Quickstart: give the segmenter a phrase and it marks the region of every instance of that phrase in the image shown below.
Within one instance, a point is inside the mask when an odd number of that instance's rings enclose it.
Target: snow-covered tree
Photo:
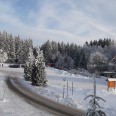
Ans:
[[[31,80],[32,78],[32,67],[34,60],[33,52],[31,48],[30,47],[29,52],[28,59],[25,64],[24,69],[24,76],[25,80],[29,81],[33,81]]]
[[[35,58],[34,62],[32,66],[32,84],[35,85],[41,86],[45,86],[47,81],[46,77],[45,68],[45,64],[43,54],[42,50],[41,52],[39,48],[37,49],[35,49]]]
[[[31,66],[30,62],[26,62],[25,66],[24,67],[24,76],[25,80],[30,81],[31,81],[32,75],[32,64]]]
[[[0,63],[4,63],[8,58],[6,51],[5,53],[1,48],[0,51]]]
[[[64,66],[64,57],[62,56],[63,55],[59,53],[57,62],[55,63],[55,67],[62,69]]]
[[[76,51],[76,47],[74,43],[71,43],[69,49],[69,56],[74,59]]]
[[[32,48],[32,44],[30,42],[32,41],[25,39],[27,40],[20,40],[19,44],[20,44],[18,48],[17,49],[19,50],[16,50],[17,57],[18,61],[18,63],[25,63],[28,59],[29,55],[28,57],[29,53],[29,48]]]
[[[75,54],[74,60],[75,66],[75,67],[79,67],[80,55],[81,48],[79,47],[77,47]]]
[[[0,49],[1,49],[5,52],[7,53],[8,57],[8,58],[6,62],[12,63],[16,62],[14,63],[25,63],[28,58],[29,48],[32,47],[32,41],[33,40],[29,39],[24,40],[20,39],[20,36],[13,37],[12,34],[9,34],[5,31],[4,30],[2,34],[0,31]]]
[[[79,66],[81,68],[85,68],[86,70],[87,62],[85,55],[84,49],[82,49],[80,53],[80,57]]]
[[[88,64],[88,70],[90,70],[91,72],[91,70],[95,71],[95,70],[99,71],[103,70],[103,67],[104,69],[107,64],[107,58],[104,56],[106,55],[104,55],[99,52],[94,52],[96,53],[92,53],[90,56]]]
[[[31,64],[32,65],[34,61],[33,49],[31,48],[29,48],[29,53],[28,57],[29,55],[28,60]]]
[[[63,67],[67,69],[73,69],[74,67],[74,61],[71,57],[66,54],[65,53],[64,62],[63,66],[64,65]]]
[[[65,47],[66,47],[64,43],[62,41],[58,47],[59,51],[63,56],[65,53]]]
[[[69,63],[69,69],[73,69],[74,67],[74,60],[69,56],[67,60],[67,63]]]
[[[53,41],[51,42],[52,48],[52,54],[56,54],[58,51],[58,46],[57,42]]]
[[[50,41],[48,40],[45,45],[45,49],[44,54],[46,62],[46,63],[50,63],[51,62],[52,52],[52,45]]]
[[[18,60],[21,48],[21,44],[19,35],[15,37],[15,63],[18,63]]]
[[[101,100],[102,101],[106,102],[104,99],[98,96],[96,96],[96,79],[94,74],[93,73],[94,78],[93,85],[93,95],[88,95],[87,97],[86,96],[84,100],[88,99],[87,98],[91,98],[89,102],[90,106],[91,107],[87,110],[86,115],[87,116],[106,116],[105,112],[104,112],[100,109],[102,108],[98,102],[99,101]]]
[[[14,62],[15,56],[15,44],[12,34],[9,35],[8,48],[8,53],[7,51],[8,57],[8,61],[6,62]]]

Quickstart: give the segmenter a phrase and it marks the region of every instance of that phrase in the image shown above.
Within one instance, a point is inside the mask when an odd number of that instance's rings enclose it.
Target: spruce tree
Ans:
[[[8,54],[1,49],[0,50],[0,63],[3,63],[8,59],[7,55]]]
[[[14,39],[11,33],[9,36],[9,44],[8,42],[9,46],[8,50],[9,48],[8,53],[8,62],[14,62],[15,56],[15,44]]]
[[[30,67],[32,67],[30,63],[31,62],[26,62],[24,69],[24,77],[26,81],[31,81],[32,73],[32,68]]]
[[[104,112],[100,109],[102,108],[98,102],[98,101],[102,100],[102,101],[106,102],[104,99],[98,96],[96,96],[96,79],[94,73],[93,75],[94,79],[93,84],[93,95],[88,95],[87,98],[86,96],[84,100],[85,100],[90,97],[91,98],[93,98],[89,101],[90,107],[87,111],[86,114],[86,116],[106,116],[105,112]]]
[[[45,86],[47,81],[46,77],[45,68],[45,64],[43,54],[42,50],[41,52],[39,48],[38,49],[34,49],[35,58],[34,62],[32,66],[32,85]]]
[[[29,51],[28,60],[26,62],[24,69],[24,76],[25,80],[29,81],[33,81],[31,80],[32,78],[32,66],[34,58],[32,49],[30,47]]]

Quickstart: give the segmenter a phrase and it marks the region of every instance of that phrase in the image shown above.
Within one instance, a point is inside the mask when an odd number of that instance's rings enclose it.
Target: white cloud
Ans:
[[[27,14],[28,18],[24,20],[32,19],[32,25],[27,23],[22,22],[15,14],[14,12],[15,8],[13,8],[12,3],[13,2],[7,2],[7,5],[2,2],[0,2],[0,23],[2,23],[8,26],[5,26],[4,30],[8,31],[16,35],[17,34],[21,35],[21,37],[28,38],[32,38],[36,44],[40,44],[49,39],[58,41],[71,42],[77,43],[82,45],[85,41],[89,41],[93,39],[97,39],[106,37],[110,37],[114,39],[116,36],[116,32],[115,34],[116,28],[116,23],[108,21],[108,20],[103,17],[108,17],[106,11],[102,10],[103,8],[107,10],[108,14],[108,15],[115,19],[116,17],[116,16],[112,16],[115,14],[111,12],[115,10],[116,10],[115,3],[111,8],[111,3],[116,1],[112,0],[111,1],[109,5],[109,9],[107,9],[108,5],[108,3],[104,1],[106,0],[96,1],[88,0],[88,2],[83,0],[79,3],[75,0],[60,0],[56,2],[55,0],[52,3],[48,4],[51,1],[47,1],[45,0],[41,6],[38,5],[39,9],[36,13],[34,10],[30,10],[29,14]],[[21,12],[16,12],[19,13]],[[110,17],[109,18],[111,21]]]

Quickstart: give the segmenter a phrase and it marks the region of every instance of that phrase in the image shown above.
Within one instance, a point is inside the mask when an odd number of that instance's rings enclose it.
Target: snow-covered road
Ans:
[[[34,103],[30,101],[29,100],[22,97],[21,96],[10,89],[8,87],[6,83],[6,77],[0,76],[0,116],[56,116],[55,114],[51,113],[41,106]]]

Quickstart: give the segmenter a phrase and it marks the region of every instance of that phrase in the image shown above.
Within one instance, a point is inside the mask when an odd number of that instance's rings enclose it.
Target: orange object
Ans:
[[[113,87],[115,87],[115,81],[108,81],[108,88]]]
[[[107,87],[108,85],[108,90],[109,92],[110,88],[114,88],[115,91],[115,86],[116,78],[109,78],[106,80],[108,80]]]

